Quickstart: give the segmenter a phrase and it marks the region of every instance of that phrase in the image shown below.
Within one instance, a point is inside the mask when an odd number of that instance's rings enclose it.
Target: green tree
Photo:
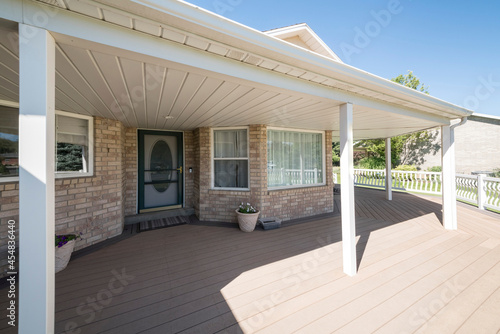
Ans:
[[[426,131],[422,131],[409,134],[402,135],[391,138],[391,163],[393,168],[402,165],[410,163],[410,154],[402,154],[410,148],[414,147],[418,147],[431,145],[430,140],[432,135]],[[369,140],[363,140],[358,143],[359,146],[366,148],[370,155],[362,160],[358,163],[365,168],[383,168],[385,165],[385,139],[371,139]],[[412,71],[408,71],[408,73],[404,75],[400,75],[390,80],[392,81],[427,94],[429,94],[428,89],[423,83],[421,83],[419,78],[414,75]]]
[[[340,164],[340,142],[333,142],[332,145],[332,165],[335,166],[339,166]]]
[[[78,171],[83,169],[82,152],[82,146],[78,145],[71,144],[65,143],[57,143],[57,171]]]
[[[428,89],[428,87],[425,87],[416,76],[414,76],[412,71],[408,71],[408,73],[404,75],[400,75],[395,78],[392,78],[391,81],[395,82],[407,87],[417,90],[426,94],[429,94]]]

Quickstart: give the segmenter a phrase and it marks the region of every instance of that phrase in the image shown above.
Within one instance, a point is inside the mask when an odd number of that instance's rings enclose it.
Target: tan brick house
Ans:
[[[32,324],[50,327],[50,315],[53,308],[53,233],[82,232],[84,237],[76,246],[82,248],[120,234],[127,218],[154,212],[193,211],[203,221],[235,221],[235,210],[240,202],[249,202],[261,210],[261,215],[290,219],[333,212],[333,186],[331,164],[331,142],[340,139],[342,146],[342,203],[345,273],[355,274],[354,223],[354,205],[352,175],[352,144],[354,138],[384,138],[438,126],[443,128],[445,186],[445,227],[454,229],[453,192],[451,186],[453,163],[452,121],[468,116],[471,112],[344,64],[305,24],[293,26],[262,33],[186,3],[177,1],[73,1],[2,1],[0,10],[0,137],[14,145],[19,154],[19,170],[2,175],[0,182],[1,249],[5,254],[9,221],[15,221],[20,229],[21,270],[27,278],[36,271],[40,281],[21,283],[25,314],[36,314]],[[3,256],[0,261],[4,273],[9,270]]]

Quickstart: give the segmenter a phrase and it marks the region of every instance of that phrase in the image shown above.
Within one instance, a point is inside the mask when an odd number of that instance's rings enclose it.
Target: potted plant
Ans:
[[[71,234],[63,235],[55,235],[55,271],[56,273],[66,268],[69,261],[72,253],[74,249],[75,243],[78,238],[81,238],[81,232],[80,235]]]
[[[260,212],[248,203],[245,206],[242,202],[239,207],[236,211],[238,219],[238,223],[241,230],[245,232],[252,232],[255,228]]]

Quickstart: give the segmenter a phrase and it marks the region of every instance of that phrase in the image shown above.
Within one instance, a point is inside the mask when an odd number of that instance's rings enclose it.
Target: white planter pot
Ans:
[[[75,245],[75,240],[72,240],[67,243],[61,247],[56,247],[55,250],[55,271],[56,273],[66,268],[68,264]]]
[[[252,232],[255,228],[260,212],[260,211],[255,212],[257,213],[242,213],[237,210],[235,210],[237,214],[239,226],[241,231],[246,232]]]

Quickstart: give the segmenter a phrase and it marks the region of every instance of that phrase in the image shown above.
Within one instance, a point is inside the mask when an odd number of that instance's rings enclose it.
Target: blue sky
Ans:
[[[360,1],[310,0],[306,1],[280,0],[269,1],[257,0],[190,0],[191,3],[261,31],[306,22],[324,42],[348,64],[388,79],[411,70],[428,87],[431,95],[449,102],[466,107],[480,113],[500,116],[500,1],[466,1],[390,0]]]

